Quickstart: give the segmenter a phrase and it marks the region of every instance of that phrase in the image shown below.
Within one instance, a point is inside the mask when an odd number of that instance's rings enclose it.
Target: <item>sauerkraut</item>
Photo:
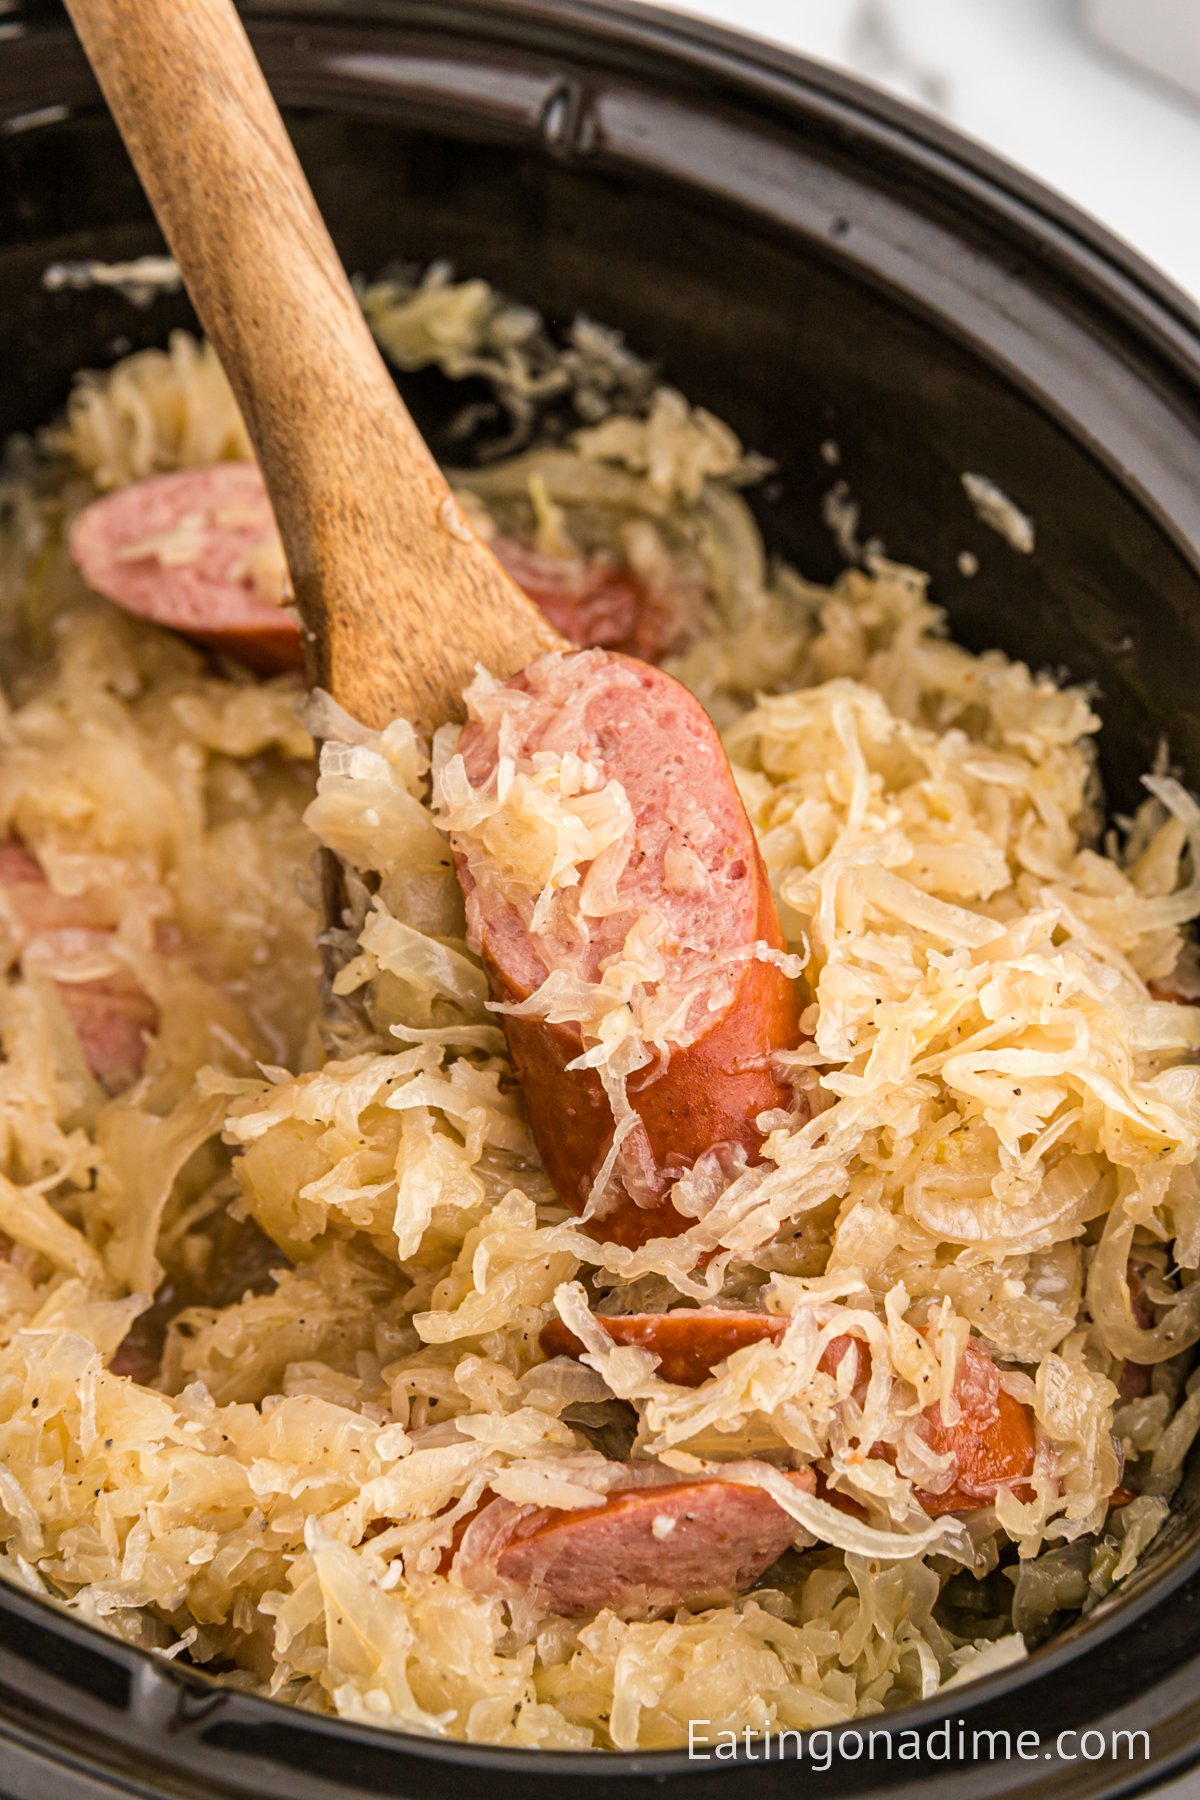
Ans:
[[[482,966],[468,941],[446,830],[469,813],[501,869],[545,910],[563,885],[593,880],[622,831],[622,796],[559,764],[481,800],[430,747],[403,720],[371,733],[288,676],[262,681],[124,616],[84,588],[63,545],[83,502],[145,475],[251,453],[211,350],[184,336],[79,381],[61,424],[9,452],[1,512],[0,836],[20,857],[0,884],[8,975],[0,991],[0,1524],[7,1575],[130,1640],[297,1703],[404,1729],[497,1744],[632,1749],[686,1743],[690,1720],[739,1731],[824,1725],[902,1704],[1021,1654],[1061,1609],[1085,1607],[1126,1574],[1162,1524],[1200,1413],[1184,1382],[1200,1314],[1200,984],[1187,926],[1200,910],[1200,810],[1163,759],[1135,816],[1106,831],[1096,776],[1092,699],[994,651],[978,657],[950,642],[923,575],[873,556],[824,589],[769,558],[740,489],[763,472],[725,426],[665,387],[614,336],[583,322],[558,344],[533,314],[443,269],[366,288],[366,314],[394,363],[491,381],[494,418],[464,417],[491,456],[453,479],[468,517],[561,569],[600,559],[635,576],[672,624],[670,664],[717,718],[776,891],[808,1037],[786,1060],[805,1111],[774,1120],[761,1162],[689,1171],[673,1195],[688,1228],[632,1249],[600,1242],[560,1204],[538,1164]],[[796,1518],[798,1546],[740,1599],[658,1616],[545,1617],[442,1573],[443,1552],[483,1497],[567,1509],[592,1504],[629,1448],[649,1472],[726,1474],[764,1487]],[[1034,1410],[1038,1444],[1027,1499],[1006,1490],[966,1519],[927,1517],[918,1500],[950,1477],[919,1416],[952,1396],[969,1337],[989,1346],[1005,1391]],[[597,1318],[692,1304],[759,1307],[789,1320],[780,1337],[740,1348],[694,1389],[665,1382],[647,1350],[614,1344]],[[141,995],[135,1069],[89,1057],[80,996]],[[309,864],[318,844],[343,859],[351,918],[322,940]],[[821,1365],[824,1349],[847,1332],[870,1349],[861,1392]],[[583,1342],[582,1361],[545,1360],[537,1334],[559,1316]],[[594,1028],[619,1035],[626,998],[615,976]],[[816,1472],[815,1494],[786,1482],[789,1467]]]

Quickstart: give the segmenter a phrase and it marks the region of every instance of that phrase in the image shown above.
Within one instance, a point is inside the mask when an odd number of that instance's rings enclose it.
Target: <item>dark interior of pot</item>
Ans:
[[[968,648],[991,646],[1100,686],[1106,779],[1113,804],[1127,805],[1163,736],[1183,766],[1200,769],[1200,712],[1193,673],[1200,630],[1196,568],[1083,435],[1104,425],[1104,375],[1096,371],[1096,421],[1058,424],[1008,373],[953,339],[945,323],[871,278],[881,201],[901,216],[909,203],[903,170],[870,169],[878,193],[857,195],[862,214],[832,212],[823,238],[741,209],[732,201],[624,166],[625,147],[555,154],[526,92],[535,129],[514,133],[501,78],[475,92],[470,68],[441,131],[425,124],[402,90],[390,106],[364,73],[356,87],[289,116],[305,166],[348,268],[370,274],[396,258],[421,265],[442,257],[563,322],[580,313],[616,327],[681,390],[725,419],[780,470],[761,504],[768,543],[816,580],[831,579],[846,560],[822,516],[821,500],[836,480],[820,450],[831,439],[841,452],[837,473],[861,508],[861,535],[931,573],[934,593]],[[116,260],[162,246],[114,128],[95,106],[8,133],[0,195],[0,311],[6,346],[0,427],[5,433],[41,422],[62,402],[73,372],[165,338],[172,327],[195,322],[185,298],[163,297],[140,311],[112,291],[46,293],[40,277],[48,262],[80,256]],[[982,471],[1036,521],[1037,552],[1023,557],[975,517],[960,482],[963,471]],[[455,405],[438,376],[420,376],[405,391],[430,436]],[[281,33],[269,36],[281,72],[307,86],[332,72]],[[930,289],[942,275],[940,229],[908,215],[917,280],[926,257]],[[702,183],[723,148],[693,119],[687,153]],[[831,161],[830,199],[849,179],[850,157],[821,147]],[[1032,263],[1014,278],[1048,291],[1051,280]],[[959,572],[964,550],[979,560],[973,578]],[[968,240],[956,248],[964,266],[977,250]],[[409,86],[420,71],[416,57],[402,71]]]
[[[444,258],[563,322],[580,312],[618,328],[691,398],[708,406],[779,467],[758,501],[768,543],[816,579],[831,579],[845,560],[822,516],[822,497],[841,478],[861,510],[861,533],[926,570],[959,638],[1095,683],[1104,724],[1104,776],[1111,805],[1128,806],[1162,739],[1195,785],[1200,776],[1200,571],[1187,542],[1199,488],[1200,350],[1172,300],[1015,186],[955,166],[954,153],[883,114],[866,123],[833,82],[784,90],[706,56],[655,62],[654,29],[576,27],[568,7],[509,10],[345,10],[335,27],[302,17],[303,8],[256,8],[259,47],[344,260],[356,273]],[[185,298],[164,294],[142,309],[112,291],[45,291],[44,267],[76,256],[116,261],[162,247],[123,151],[59,22],[3,48],[0,88],[0,434],[35,427],[61,404],[74,371],[156,342],[191,317]],[[1036,522],[1036,550],[1023,555],[974,515],[961,483],[964,470],[985,473]],[[1200,1471],[1194,1467],[1176,1522],[1130,1585],[1131,1594],[1180,1575],[1200,1513]],[[404,391],[434,442],[454,403],[441,376],[420,375]],[[1177,1657],[1196,1654],[1176,1613]],[[840,452],[836,472],[820,451],[832,439]]]

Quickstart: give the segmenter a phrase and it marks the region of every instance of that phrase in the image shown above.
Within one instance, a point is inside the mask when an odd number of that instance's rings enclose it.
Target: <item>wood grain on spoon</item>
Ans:
[[[540,653],[566,644],[461,520],[444,480],[404,406],[374,344],[231,0],[66,0],[69,12],[246,420],[282,534],[302,619],[310,636],[310,673],[353,713],[375,727],[402,713],[427,729],[456,714],[477,661],[508,677]]]

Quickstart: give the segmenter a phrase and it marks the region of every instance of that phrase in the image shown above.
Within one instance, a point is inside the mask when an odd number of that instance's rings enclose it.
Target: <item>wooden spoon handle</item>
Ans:
[[[231,0],[66,0],[70,14],[247,422],[282,532],[301,614],[311,638],[313,675],[356,715],[377,727],[401,712],[427,728],[454,714],[477,659],[504,677],[562,641],[461,519],[450,493],[382,363]]]

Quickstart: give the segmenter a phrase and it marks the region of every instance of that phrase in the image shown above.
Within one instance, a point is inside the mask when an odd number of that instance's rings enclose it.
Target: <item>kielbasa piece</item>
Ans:
[[[68,539],[72,556],[88,584],[128,612],[230,654],[266,674],[300,667],[303,660],[299,625],[283,608],[291,593],[281,542],[258,467],[250,462],[228,462],[146,478],[90,504],[76,518]]]
[[[478,841],[457,833],[453,841],[471,940],[480,947],[496,999],[513,1004],[529,1000],[553,968],[568,968],[584,983],[599,983],[603,969],[623,954],[631,928],[658,932],[665,971],[644,984],[660,1017],[675,1009],[667,1045],[628,1078],[626,1096],[637,1121],[625,1137],[592,1224],[598,1236],[627,1245],[686,1228],[666,1196],[672,1181],[707,1152],[729,1145],[755,1155],[763,1139],[756,1118],[770,1109],[795,1108],[791,1092],[773,1065],[774,1054],[799,1042],[799,1004],[795,982],[754,947],[784,948],[767,874],[715,728],[693,696],[666,673],[623,656],[593,650],[540,657],[474,713],[458,745],[468,778],[478,790],[495,781],[502,733],[505,756],[519,772],[535,769],[541,753],[574,754],[590,765],[600,783],[621,786],[632,812],[627,861],[594,916],[587,913],[587,867],[577,885],[558,888],[546,920],[533,930],[534,894],[513,896]],[[615,1136],[614,1110],[597,1071],[567,1069],[584,1048],[580,1026],[505,1015],[505,1029],[543,1163],[559,1197],[581,1212]]]
[[[512,537],[498,536],[488,546],[513,579],[564,637],[581,648],[593,647],[617,650],[653,663],[682,645],[695,630],[700,594],[681,587],[673,598],[652,593],[633,571],[594,559],[548,555]]]
[[[969,1339],[960,1362],[953,1391],[962,1415],[954,1426],[944,1425],[939,1404],[924,1412],[920,1432],[932,1449],[954,1458],[950,1484],[943,1493],[917,1492],[917,1499],[930,1516],[972,1511],[992,1501],[999,1486],[1014,1484],[1018,1499],[1032,1497],[1026,1482],[1032,1471],[1037,1438],[1032,1411],[1000,1388],[997,1368],[981,1342]],[[595,1318],[617,1346],[631,1344],[658,1354],[660,1378],[682,1386],[699,1386],[722,1360],[747,1343],[780,1339],[789,1321],[774,1315],[682,1308],[669,1313]],[[825,1346],[819,1368],[833,1375],[852,1346],[858,1358],[853,1392],[862,1394],[871,1373],[870,1349],[864,1342],[840,1333]],[[539,1340],[547,1356],[579,1356],[584,1346],[559,1319],[544,1327]],[[849,1511],[856,1504],[843,1495],[835,1501]]]
[[[650,1351],[659,1357],[658,1377],[678,1386],[699,1387],[720,1363],[744,1346],[767,1340],[777,1342],[787,1329],[788,1319],[762,1313],[682,1308],[669,1313],[614,1316],[594,1315],[616,1346],[630,1345]],[[833,1374],[853,1343],[859,1353],[858,1382],[865,1384],[870,1368],[868,1347],[846,1335],[838,1335],[829,1342],[820,1359],[821,1370]],[[547,1356],[581,1356],[584,1345],[559,1318],[544,1326],[538,1341]]]
[[[690,1388],[701,1385],[717,1365],[744,1346],[768,1339],[776,1342],[787,1328],[787,1319],[761,1313],[682,1308],[665,1314],[637,1314],[612,1317],[598,1316],[596,1321],[617,1346],[633,1346],[651,1351],[659,1358],[656,1374],[665,1381]],[[540,1332],[540,1345],[547,1356],[580,1356],[584,1346],[561,1320],[554,1319]]]
[[[645,1610],[715,1601],[746,1589],[795,1541],[801,1527],[765,1490],[717,1478],[614,1489],[598,1507],[573,1510],[519,1507],[494,1499],[476,1514],[461,1539],[454,1567],[463,1584],[481,1591],[519,1592],[553,1613],[572,1615],[612,1606]],[[802,1491],[813,1492],[814,1478],[808,1469],[787,1477]]]
[[[999,1488],[1010,1485],[1018,1500],[1027,1501],[1034,1496],[1027,1482],[1032,1474],[1037,1441],[1033,1411],[1000,1388],[998,1369],[984,1346],[972,1337],[963,1348],[953,1390],[962,1415],[956,1425],[945,1425],[939,1403],[925,1410],[918,1430],[931,1449],[954,1457],[951,1484],[941,1493],[918,1491],[916,1497],[929,1516],[972,1511],[993,1501]]]
[[[1000,1388],[999,1372],[984,1345],[974,1337],[968,1339],[957,1368],[953,1392],[961,1414],[955,1425],[944,1424],[940,1402],[924,1410],[918,1429],[927,1444],[940,1454],[951,1455],[950,1485],[939,1494],[916,1489],[916,1498],[929,1516],[969,1513],[993,1501],[999,1487],[1010,1485],[1021,1501],[1033,1497],[1026,1480],[1032,1473],[1037,1440],[1033,1411]],[[853,1341],[858,1355],[856,1392],[868,1382],[872,1363],[867,1344],[841,1336],[832,1339],[821,1359],[821,1367],[832,1373]]]
[[[259,468],[249,462],[228,462],[145,478],[91,504],[77,517],[69,538],[72,555],[89,584],[125,610],[229,654],[265,674],[303,666],[299,621],[283,607],[290,594],[283,548]],[[694,629],[701,596],[682,586],[677,596],[653,595],[632,572],[592,558],[549,556],[511,537],[498,537],[491,546],[500,561],[563,635],[579,645],[619,648],[653,661],[681,645]]]
[[[39,963],[47,967],[92,1074],[111,1092],[128,1083],[141,1072],[147,1037],[158,1029],[158,1008],[126,968],[111,968],[103,975],[72,979],[71,963],[81,967],[112,938],[109,926],[95,895],[59,895],[51,889],[38,862],[19,843],[0,843],[0,886],[7,902],[13,934],[5,949],[10,965],[19,961],[28,973],[36,973]]]
[[[867,1508],[841,1489],[831,1486],[827,1477],[819,1469],[816,1473],[816,1491],[817,1497],[827,1502],[837,1510],[862,1522],[869,1522],[869,1515]]]
[[[56,988],[79,1042],[90,1071],[107,1090],[114,1092],[134,1080],[141,1072],[145,1058],[147,1036],[155,1034],[159,1021],[158,1008],[130,974],[80,983],[59,981]]]
[[[17,956],[29,939],[44,931],[93,930],[98,924],[95,901],[87,895],[59,895],[52,890],[38,861],[20,844],[9,841],[0,843],[0,882],[17,931],[17,941],[8,946],[10,957]]]

